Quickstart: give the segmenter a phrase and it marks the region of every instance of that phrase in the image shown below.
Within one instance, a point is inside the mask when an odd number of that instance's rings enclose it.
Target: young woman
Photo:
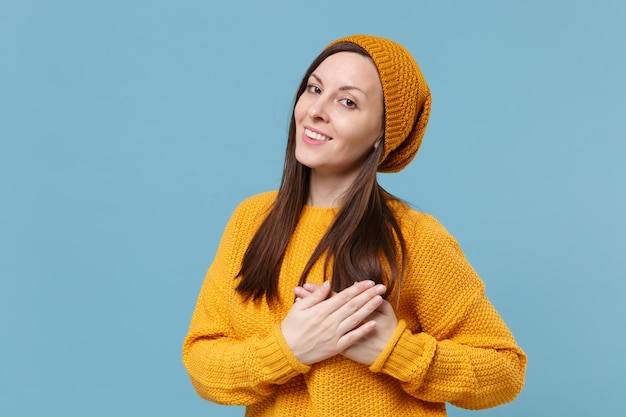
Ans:
[[[201,290],[183,348],[183,361],[195,388],[202,397],[221,404],[246,405],[246,416],[446,416],[445,402],[471,409],[492,407],[513,400],[524,386],[526,356],[484,294],[484,285],[464,257],[456,241],[432,216],[416,211],[383,190],[377,183],[376,172],[399,172],[413,159],[420,145],[430,113],[431,94],[416,62],[403,47],[387,39],[359,34],[332,42],[311,64],[298,89],[288,137],[285,166],[279,191],[257,195],[241,203],[231,218]]]

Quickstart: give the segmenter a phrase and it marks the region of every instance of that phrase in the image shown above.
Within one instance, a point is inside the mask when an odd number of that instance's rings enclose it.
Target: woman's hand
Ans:
[[[362,338],[357,341],[342,352],[345,357],[368,366],[372,365],[387,345],[393,334],[398,324],[393,308],[389,302],[383,300],[379,308],[366,318],[376,323],[375,329]]]
[[[286,342],[296,357],[301,363],[309,365],[315,363],[344,352],[376,329],[376,321],[372,317],[377,317],[376,311],[384,301],[381,296],[385,291],[385,287],[380,284],[376,285],[373,281],[365,281],[359,282],[331,296],[330,284],[327,280],[322,286],[305,284],[305,286],[294,289],[297,299],[281,325],[281,329]]]
[[[378,308],[363,320],[368,323],[375,322],[375,327],[365,335],[357,340],[340,353],[351,360],[370,366],[377,359],[387,345],[397,327],[398,321],[392,306],[389,302],[382,300]],[[296,288],[296,292],[298,303],[314,295],[321,287],[315,284],[307,283],[302,287]],[[333,293],[332,298],[339,294]]]

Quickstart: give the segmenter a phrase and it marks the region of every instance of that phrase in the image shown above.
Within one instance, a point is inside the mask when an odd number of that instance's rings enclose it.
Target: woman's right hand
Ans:
[[[297,299],[282,323],[281,329],[286,342],[297,359],[303,364],[310,365],[341,353],[350,346],[375,329],[376,323],[372,320],[362,322],[379,307],[383,300],[381,296],[386,290],[384,286],[368,280],[359,282],[330,297],[330,283],[326,281],[305,298],[301,298],[299,292],[307,291],[299,287],[294,290]]]

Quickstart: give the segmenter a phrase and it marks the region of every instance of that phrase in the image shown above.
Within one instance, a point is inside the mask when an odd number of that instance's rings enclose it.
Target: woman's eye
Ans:
[[[312,84],[310,84],[307,86],[307,90],[312,93],[316,94],[320,94],[321,93],[321,89],[316,85]]]
[[[356,107],[356,103],[350,99],[349,98],[345,98],[341,100],[340,100],[345,106],[349,108],[353,108]]]

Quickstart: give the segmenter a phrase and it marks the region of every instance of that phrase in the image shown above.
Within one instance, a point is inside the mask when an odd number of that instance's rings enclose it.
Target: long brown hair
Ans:
[[[383,148],[382,144],[369,154],[358,175],[343,197],[343,203],[333,223],[319,243],[304,269],[300,278],[301,286],[315,263],[324,253],[325,257],[324,271],[327,271],[332,261],[332,289],[338,292],[357,281],[368,279],[387,285],[386,297],[392,292],[395,286],[401,285],[405,261],[405,243],[400,227],[388,202],[395,199],[378,184],[376,174]],[[295,120],[292,112],[282,179],[275,203],[251,241],[244,256],[239,274],[240,281],[235,289],[247,299],[260,300],[264,295],[268,302],[277,301],[279,273],[287,246],[308,198],[310,169],[298,162],[295,156]],[[310,75],[327,57],[339,52],[353,52],[369,57],[366,51],[354,43],[341,42],[323,51],[311,64],[305,74],[297,91],[293,107],[305,91]]]

